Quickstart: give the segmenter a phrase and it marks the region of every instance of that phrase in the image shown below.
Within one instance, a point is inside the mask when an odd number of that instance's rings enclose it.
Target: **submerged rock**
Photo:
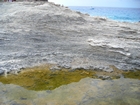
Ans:
[[[5,85],[1,83],[0,84],[0,103],[3,105],[16,105],[14,104],[23,105],[35,105],[33,104],[42,105],[59,105],[57,104],[64,105],[110,105],[116,105],[116,103],[119,105],[139,105],[140,103],[140,82],[139,80],[127,79],[107,80],[103,81],[98,79],[85,78],[78,82],[73,83],[66,85],[60,87],[50,91],[51,90],[45,91],[39,91],[39,92],[27,90],[19,86],[18,86],[11,84]]]
[[[74,71],[69,71],[69,69],[64,68],[54,69],[49,70],[51,69],[49,68],[55,67],[57,66],[53,65],[55,66],[45,65],[41,65],[43,66],[32,67],[34,68],[29,68],[25,69],[18,74],[11,74],[6,76],[0,76],[0,82],[4,83],[5,84],[14,84],[19,85],[27,89],[32,90],[38,91],[45,90],[52,90],[63,85],[69,84],[73,82],[77,82],[84,78],[88,77],[95,78],[95,72],[91,70],[85,71],[87,70],[82,69],[80,70],[78,69]]]
[[[113,79],[109,76],[100,75],[97,77],[103,80],[109,80]]]

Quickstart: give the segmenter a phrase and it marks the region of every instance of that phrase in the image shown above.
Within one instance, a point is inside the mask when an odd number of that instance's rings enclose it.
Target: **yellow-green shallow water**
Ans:
[[[50,65],[44,66],[38,66],[31,68],[26,68],[26,69],[21,71],[20,73],[16,75],[17,74],[10,74],[6,77],[4,76],[0,76],[0,82],[4,83],[5,84],[15,84],[23,87],[30,90],[40,91],[43,90],[52,90],[62,85],[65,85],[73,82],[77,82],[81,80],[83,78],[89,77],[92,78],[97,78],[96,74],[100,73],[96,71],[92,70],[77,69],[77,70],[70,71],[70,69],[67,69],[63,68],[60,70],[51,71],[50,69]],[[131,72],[121,72],[124,76],[126,78],[140,79],[140,71]],[[101,73],[104,75],[108,75],[112,73],[103,73],[105,72]],[[114,79],[119,78],[114,76],[112,78]]]
[[[4,84],[0,83],[0,105],[140,105],[140,80],[134,79],[130,79],[126,78],[122,79],[106,80],[104,81],[100,79],[95,79],[86,77],[88,78],[86,78],[81,79],[79,82],[75,82],[65,85],[61,86],[52,90],[37,91],[29,90],[19,86],[11,84]]]
[[[77,82],[83,78],[88,77],[94,78],[95,72],[88,70],[89,71],[84,70],[80,70],[68,71],[67,69],[63,69],[55,71],[54,72],[49,70],[48,66],[43,66],[39,67],[29,68],[23,71],[17,75],[13,74],[8,75],[7,77],[3,76],[0,76],[0,81],[5,84],[14,84],[19,85],[27,89],[32,90],[40,91],[41,90],[51,90],[62,85],[68,84],[72,82]]]
[[[124,72],[123,74],[125,78],[126,78],[139,79],[140,81],[140,70],[136,70],[138,71],[134,71]]]

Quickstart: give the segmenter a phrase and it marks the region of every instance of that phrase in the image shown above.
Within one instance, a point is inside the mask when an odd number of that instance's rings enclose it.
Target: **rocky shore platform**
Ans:
[[[100,70],[111,72],[113,69],[109,67],[112,65],[122,70],[140,70],[140,22],[135,23],[119,22],[100,17],[92,17],[87,14],[83,14],[77,11],[73,11],[66,7],[56,4],[49,2],[39,2],[23,2],[5,3],[1,2],[0,5],[0,59],[0,73],[8,72],[14,70],[19,70],[22,68],[31,67],[42,64],[49,63],[53,63],[65,68],[72,68],[73,70],[79,68],[87,69]]]
[[[0,76],[0,97],[0,105],[140,105],[140,79],[140,57],[140,22],[135,23],[119,22],[100,17],[92,17],[87,14],[83,14],[77,11],[73,11],[66,7],[49,2],[16,2],[12,3],[6,2],[0,2],[0,74],[5,74],[4,76]],[[50,89],[35,91],[34,87],[34,83],[42,83],[49,84],[48,79],[56,81],[56,77],[62,78],[64,80],[57,83],[61,83],[70,78],[64,74],[70,75],[73,77],[70,83],[58,86],[52,89]],[[40,69],[40,65],[49,64],[55,65],[48,69],[53,73],[41,74],[44,68]],[[135,71],[127,73],[127,77],[136,77],[136,79],[131,79],[125,78],[121,75],[126,71]],[[39,71],[35,72],[36,74],[31,73],[35,66],[39,66]],[[29,68],[30,73],[24,74],[24,70]],[[61,72],[62,68],[70,71],[68,72]],[[120,79],[113,79],[114,76],[119,76]],[[75,82],[73,79],[78,78]],[[29,90],[31,86],[33,89]],[[20,76],[23,72],[24,75]],[[96,73],[96,79],[94,77]],[[28,79],[23,77],[29,77]]]

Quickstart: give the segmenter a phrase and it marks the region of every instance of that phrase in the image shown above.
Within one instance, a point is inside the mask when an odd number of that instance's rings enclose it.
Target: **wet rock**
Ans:
[[[25,104],[20,104],[15,101],[13,102],[11,102],[10,105],[23,105]]]
[[[61,67],[55,66],[53,66],[49,69],[52,71],[61,70]]]
[[[110,73],[114,71],[113,68],[108,67],[104,69],[103,70],[103,71],[108,72]]]
[[[105,105],[116,105],[116,103],[119,105],[139,105],[140,103],[139,99],[140,97],[140,91],[139,93],[140,87],[140,82],[139,80],[131,79],[124,79],[108,80],[104,81],[99,79],[85,78],[77,82],[66,85],[61,86],[51,91],[39,91],[37,92],[25,89],[16,85],[9,84],[7,85],[0,83],[0,93],[4,87],[8,91],[6,95],[0,94],[0,103],[6,103],[1,105],[70,105],[96,105],[102,104]],[[28,97],[27,100],[20,100],[20,98],[25,98]]]
[[[7,92],[7,89],[5,88],[1,90],[4,92]]]
[[[64,64],[62,64],[62,67],[68,69],[72,68],[69,66],[71,65]]]
[[[27,100],[27,98],[22,97],[19,99],[23,100]]]
[[[21,70],[13,70],[8,73],[18,75],[19,72],[20,74]]]
[[[98,75],[98,79],[99,78],[103,80],[110,80],[113,79],[109,76],[102,75]]]
[[[4,74],[4,71],[2,70],[0,70],[0,75]]]
[[[53,92],[50,90],[45,91],[50,94]]]

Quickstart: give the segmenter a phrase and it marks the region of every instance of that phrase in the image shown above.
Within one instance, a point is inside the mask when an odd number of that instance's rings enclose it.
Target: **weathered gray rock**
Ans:
[[[98,75],[98,79],[99,78],[103,80],[111,80],[113,79],[109,76],[102,75]]]
[[[56,65],[57,66],[53,66],[49,69],[52,71],[61,70],[61,67],[59,67]]]
[[[114,71],[113,68],[108,67],[103,69],[105,72],[109,72],[110,73]]]
[[[19,69],[23,67],[28,67],[38,65],[44,63],[50,63],[57,64],[62,67],[72,68],[73,69],[80,68],[89,69],[102,70],[110,72],[113,70],[108,66],[113,65],[120,69],[126,70],[133,69],[139,69],[140,67],[140,23],[128,23],[118,22],[112,21],[108,19],[99,17],[91,17],[87,15],[77,12],[71,10],[63,6],[52,3],[46,2],[16,2],[14,3],[0,3],[0,37],[2,38],[0,44],[0,68],[4,68],[8,70],[14,70]]]

